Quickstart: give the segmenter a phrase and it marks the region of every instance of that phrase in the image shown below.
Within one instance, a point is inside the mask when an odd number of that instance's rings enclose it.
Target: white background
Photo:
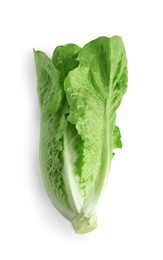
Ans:
[[[126,1],[117,0],[111,1],[84,1],[73,0],[65,1],[48,0],[44,1],[2,0],[0,6],[0,147],[0,259],[5,260],[67,259],[76,260],[86,259],[133,260],[163,260],[163,254],[163,12],[162,1],[157,0],[153,1],[148,0]],[[128,59],[129,77],[128,90],[117,113],[117,123],[121,129],[123,144],[123,149],[116,152],[111,168],[106,189],[98,211],[98,228],[91,233],[83,235],[75,234],[70,223],[61,216],[51,204],[43,187],[40,177],[38,155],[39,133],[39,111],[36,87],[36,75],[32,48],[42,50],[51,55],[55,46],[72,42],[81,46],[91,40],[102,35],[107,36],[118,35],[122,36],[126,49]]]

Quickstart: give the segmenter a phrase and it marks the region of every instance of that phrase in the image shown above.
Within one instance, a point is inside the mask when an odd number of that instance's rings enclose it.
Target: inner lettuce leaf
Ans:
[[[54,51],[52,59],[48,58],[45,53],[38,51],[34,51],[36,65],[40,111],[40,161],[42,177],[48,194],[53,204],[66,218],[72,222],[74,228],[77,233],[84,233],[90,231],[97,227],[96,218],[96,209],[107,180],[114,149],[122,147],[121,136],[120,129],[115,125],[116,115],[116,111],[120,104],[123,96],[127,88],[127,62],[124,45],[120,36],[113,36],[112,38],[102,37],[96,39],[90,42],[81,48],[74,44],[69,44],[62,46],[58,46]]]

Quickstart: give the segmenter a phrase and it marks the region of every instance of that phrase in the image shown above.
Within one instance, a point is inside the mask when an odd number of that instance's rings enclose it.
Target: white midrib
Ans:
[[[108,118],[109,117],[109,113],[108,111],[110,108],[109,100],[107,100],[105,111],[104,124],[104,134],[102,142],[101,164],[98,174],[98,178],[96,186],[96,191],[94,191],[94,195],[92,201],[86,204],[85,207],[85,212],[90,213],[96,211],[96,209],[101,199],[103,192],[105,188],[109,173],[111,161],[110,144],[110,126]]]
[[[91,206],[90,204],[86,204],[85,209],[86,213],[87,212],[95,211],[100,201],[107,182],[108,177],[110,169],[111,161],[112,160],[111,155],[112,151],[111,150],[111,145],[110,126],[110,115],[111,107],[110,102],[112,95],[112,67],[110,70],[110,80],[108,84],[109,86],[109,95],[107,99],[105,108],[104,125],[104,133],[102,143],[101,163],[101,167],[99,169],[98,177],[98,182],[97,189],[92,200]],[[110,57],[112,57],[111,50],[111,45],[110,48]],[[107,157],[106,159],[106,155],[107,153]]]
[[[71,157],[71,154],[69,150],[69,147],[66,132],[64,135],[64,143],[63,156],[64,162],[63,177],[64,179],[67,196],[70,203],[71,209],[75,212],[80,213],[83,203],[83,199],[79,191],[79,186],[75,178],[73,170],[73,165]]]

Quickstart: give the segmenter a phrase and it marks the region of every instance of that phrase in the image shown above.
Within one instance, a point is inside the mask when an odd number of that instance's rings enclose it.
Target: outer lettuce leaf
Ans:
[[[77,65],[75,57],[72,57],[79,51],[79,47],[71,44],[71,45],[62,46],[57,48],[54,52],[53,57],[62,49],[61,53],[66,55],[64,56],[57,54],[56,64],[47,57],[45,53],[38,51],[34,52],[35,56],[38,86],[38,94],[39,98],[41,119],[40,126],[40,158],[41,170],[44,183],[48,194],[52,202],[59,211],[68,219],[72,219],[73,214],[67,192],[66,193],[66,188],[63,171],[64,166],[63,157],[63,137],[68,125],[66,118],[66,113],[68,112],[68,108],[65,94],[63,84],[65,77],[65,72],[57,70],[55,66],[59,60],[61,66],[65,61],[66,65],[66,72],[73,68]],[[66,56],[67,51],[73,55]]]
[[[127,63],[124,46],[120,37],[116,36],[111,38],[101,37],[87,44],[81,49],[72,43],[64,46],[60,46],[55,49],[51,61],[43,52],[35,52],[35,56],[38,82],[38,92],[41,115],[40,154],[40,159],[43,179],[48,193],[51,200],[57,209],[67,218],[71,221],[76,232],[81,233],[87,232],[93,230],[96,226],[96,220],[95,211],[106,182],[113,154],[113,149],[122,147],[121,136],[119,128],[115,125],[116,111],[120,104],[127,87]]]
[[[81,188],[84,192],[84,200],[83,213],[91,214],[97,203],[104,185],[106,181],[112,157],[113,149],[122,147],[119,128],[115,126],[116,110],[118,107],[127,88],[127,64],[124,47],[121,38],[117,36],[110,39],[105,37],[99,38],[85,45],[81,50],[78,56],[79,65],[75,70],[71,71],[65,81],[65,89],[68,103],[70,107],[69,112],[68,121],[75,126],[84,143],[83,161],[84,161],[81,173]]]

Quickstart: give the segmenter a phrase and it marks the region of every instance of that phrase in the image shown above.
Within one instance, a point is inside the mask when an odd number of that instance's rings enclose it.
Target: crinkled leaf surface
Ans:
[[[66,118],[66,114],[68,111],[68,107],[65,93],[63,84],[65,77],[65,70],[57,70],[56,68],[60,63],[60,66],[64,67],[63,63],[66,63],[66,70],[70,70],[77,62],[74,56],[79,51],[79,47],[71,44],[71,45],[62,46],[57,48],[54,52],[52,61],[47,57],[45,53],[38,51],[35,52],[35,58],[37,75],[38,87],[38,92],[40,107],[41,122],[40,127],[40,157],[41,169],[44,182],[46,188],[50,198],[58,210],[65,216],[69,219],[71,219],[73,215],[70,205],[69,196],[65,183],[63,171],[64,167],[63,152],[63,137],[68,125]],[[72,57],[71,55],[66,56],[67,51],[69,54],[71,50]],[[56,56],[56,60],[54,64],[54,56]]]

